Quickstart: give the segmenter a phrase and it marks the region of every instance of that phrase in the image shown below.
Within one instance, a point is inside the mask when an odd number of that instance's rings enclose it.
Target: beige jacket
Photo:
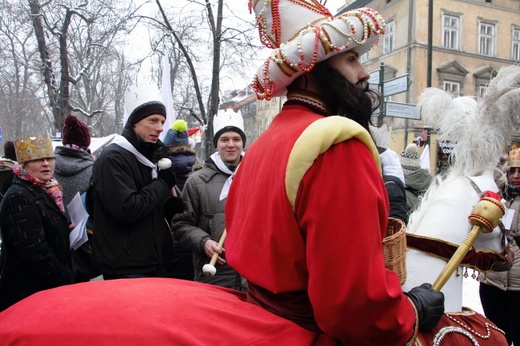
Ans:
[[[520,249],[514,240],[510,243],[511,249],[514,253],[514,259],[512,267],[508,271],[500,272],[488,272],[481,281],[487,284],[494,286],[503,290],[516,291],[520,291]],[[519,216],[520,204],[520,196],[519,196],[507,202],[507,207],[514,210],[514,215],[511,226],[511,229],[508,234],[508,238],[520,236],[520,220]]]

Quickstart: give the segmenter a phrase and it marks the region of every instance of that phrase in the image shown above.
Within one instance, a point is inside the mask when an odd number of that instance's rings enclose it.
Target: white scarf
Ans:
[[[143,155],[124,137],[120,135],[116,135],[114,138],[113,143],[114,143],[125,149],[134,155],[140,163],[151,168],[152,168],[152,179],[158,178],[157,177],[157,169],[156,165],[155,165]]]
[[[228,193],[235,173],[230,170],[222,160],[219,155],[218,152],[214,152],[210,157],[213,161],[219,170],[228,175],[229,175],[228,179],[226,181],[221,191],[220,198],[219,196],[221,202],[223,199],[227,198]],[[244,152],[243,151],[241,154],[242,158],[244,154]]]

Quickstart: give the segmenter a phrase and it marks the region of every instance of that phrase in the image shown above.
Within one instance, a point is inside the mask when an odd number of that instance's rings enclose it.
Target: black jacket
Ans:
[[[36,292],[62,285],[73,283],[73,276],[69,243],[69,230],[67,220],[54,201],[46,192],[30,183],[15,176],[12,186],[8,190],[0,206],[0,226],[7,254],[5,268],[0,289],[0,310],[5,308],[26,297]]]
[[[405,192],[405,188],[401,180],[397,177],[388,175],[384,175],[383,178],[387,192],[389,200],[390,207],[389,216],[400,220],[407,224],[409,216],[408,213],[406,196]]]
[[[11,186],[14,176],[12,169],[15,163],[14,161],[7,159],[1,158],[0,161],[0,203],[2,198],[2,197],[7,191],[10,186]]]
[[[169,232],[164,216],[163,205],[171,195],[170,190],[165,182],[159,179],[152,179],[152,169],[139,162],[134,154],[112,142],[101,154],[96,160],[94,164],[92,177],[93,181],[93,231],[92,244],[94,260],[103,274],[114,275],[143,274],[154,273],[162,275],[163,256],[162,255],[164,232]],[[163,143],[147,143],[140,141],[131,127],[125,127],[122,134],[139,152],[153,162],[157,160],[153,155]]]

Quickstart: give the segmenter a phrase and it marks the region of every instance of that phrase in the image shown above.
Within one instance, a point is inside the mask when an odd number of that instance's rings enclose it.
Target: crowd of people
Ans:
[[[104,280],[164,277],[192,280],[246,292],[248,301],[328,339],[346,344],[402,345],[414,340],[418,332],[434,329],[444,312],[444,295],[426,283],[403,293],[397,274],[385,267],[382,244],[390,216],[406,221],[433,178],[429,172],[420,168],[416,144],[410,145],[399,155],[388,149],[376,147],[369,132],[370,119],[381,99],[367,87],[369,75],[359,59],[384,33],[384,21],[373,9],[360,9],[346,20],[322,16],[315,24],[326,32],[328,26],[342,29],[329,33],[330,43],[339,49],[321,50],[320,35],[296,43],[292,31],[274,32],[271,27],[301,29],[311,21],[304,10],[300,16],[277,17],[259,1],[253,7],[258,16],[262,40],[279,43],[253,83],[258,97],[268,99],[286,93],[287,101],[268,129],[245,152],[246,138],[242,116],[232,110],[222,110],[214,117],[213,126],[215,152],[201,164],[189,144],[186,121],[177,120],[160,141],[167,113],[158,88],[148,85],[128,87],[125,100],[127,119],[122,133],[94,160],[89,149],[91,135],[88,126],[73,114],[65,117],[62,142],[54,151],[50,138],[38,134],[35,139],[24,137],[5,144],[5,158],[0,163],[1,183],[0,227],[7,255],[0,283],[0,311],[36,292],[50,288],[85,281],[101,275]],[[514,265],[510,272],[490,275],[480,288],[484,309],[513,341],[518,341],[515,328],[519,271]],[[66,207],[77,193],[82,194],[90,217],[88,225],[89,241],[76,250],[70,250],[69,232],[73,227]],[[504,197],[512,208],[518,211],[520,178],[520,150],[510,156]],[[313,56],[313,63],[305,68],[291,63],[290,56]],[[216,255],[218,268],[215,275],[207,275],[201,269]],[[518,222],[515,212],[510,232],[517,254]],[[286,11],[301,5],[287,1]],[[227,232],[225,247],[219,246],[219,240]],[[269,65],[284,65],[290,74]]]
[[[90,151],[91,135],[88,125],[74,115],[65,116],[61,144],[54,149],[50,137],[37,134],[35,139],[27,137],[6,142],[0,165],[2,252],[5,257],[0,283],[0,311],[38,291],[67,284],[89,281],[96,278],[105,280],[147,277],[165,277],[199,281],[244,291],[247,285],[241,276],[225,263],[225,249],[216,246],[225,228],[224,209],[227,195],[233,175],[244,154],[246,140],[242,115],[233,111],[223,111],[214,117],[214,137],[215,153],[202,164],[189,140],[187,122],[179,118],[167,131],[163,141],[159,140],[166,117],[166,109],[157,88],[150,85],[128,87],[124,104],[129,117],[121,134],[94,159]],[[78,193],[90,215],[86,225],[87,241],[76,249],[71,249],[69,234],[74,227],[67,207]],[[209,261],[215,251],[220,254],[218,275],[208,277],[202,273],[202,266]],[[165,166],[160,163],[164,158],[169,163]]]

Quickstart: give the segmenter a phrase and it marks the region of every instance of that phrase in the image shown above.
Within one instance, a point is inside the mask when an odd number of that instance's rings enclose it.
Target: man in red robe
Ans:
[[[367,130],[370,116],[375,105],[365,87],[369,76],[359,61],[359,56],[370,49],[384,31],[384,21],[374,10],[357,9],[335,17],[315,0],[266,0],[255,2],[254,8],[261,26],[261,39],[273,47],[279,47],[267,61],[256,78],[255,88],[259,97],[267,99],[288,92],[288,100],[267,131],[250,146],[233,180],[226,204],[228,237],[225,244],[227,262],[249,281],[248,293],[182,280],[151,278],[89,282],[40,292],[0,313],[0,344],[75,345],[302,345],[403,345],[414,340],[417,330],[427,331],[435,326],[443,313],[443,295],[424,284],[403,294],[397,275],[385,268],[381,241],[387,227],[388,201],[381,175],[378,152]],[[302,25],[287,25],[287,21],[301,21]],[[94,316],[96,323],[80,323]]]
[[[369,120],[379,101],[375,94],[367,90],[369,75],[360,62],[360,56],[370,49],[384,31],[384,20],[372,9],[359,9],[339,20],[325,16],[320,19],[326,9],[317,5],[307,13],[294,2],[280,0],[264,8],[266,2],[257,2],[254,6],[263,42],[277,48],[256,76],[254,87],[258,97],[267,99],[287,92],[287,102],[268,128],[250,147],[235,175],[226,206],[228,236],[225,245],[228,263],[248,280],[248,300],[323,337],[349,345],[403,345],[414,339],[417,330],[426,331],[434,328],[444,312],[444,295],[425,284],[403,293],[397,274],[385,268],[382,244],[388,221],[388,199],[381,175],[378,152],[368,131]],[[295,35],[288,27],[294,28],[299,20],[302,24]]]

